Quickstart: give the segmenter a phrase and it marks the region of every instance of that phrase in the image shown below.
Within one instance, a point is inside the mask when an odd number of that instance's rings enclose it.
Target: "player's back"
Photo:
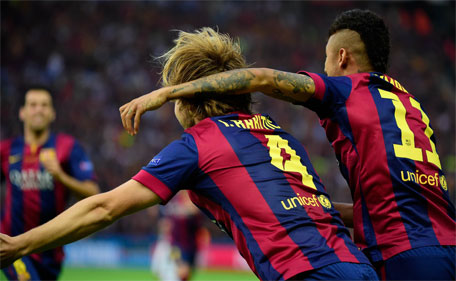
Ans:
[[[274,276],[288,278],[304,271],[341,261],[367,263],[367,259],[360,253],[351,241],[347,230],[343,225],[338,214],[333,207],[325,190],[312,166],[302,145],[290,135],[285,132],[267,116],[260,115],[233,114],[224,116],[205,119],[186,131],[194,140],[198,153],[198,166],[200,171],[195,179],[195,186],[191,188],[191,199],[197,205],[226,232],[234,239],[240,251],[254,271],[262,278]]]
[[[388,258],[400,251],[422,246],[454,244],[455,230],[454,207],[449,198],[446,181],[436,149],[436,142],[430,122],[420,103],[396,80],[388,76],[372,73],[368,78],[367,86],[361,80],[353,90],[347,102],[354,102],[365,111],[350,115],[350,122],[357,144],[360,162],[359,177],[366,200],[366,208],[372,211],[370,215],[378,240],[381,244],[380,249],[384,258]],[[370,94],[364,99],[372,99],[361,104],[360,100],[366,86]],[[382,202],[376,202],[378,197],[382,198]]]
[[[442,245],[454,245],[455,230],[454,207],[450,200],[446,181],[436,149],[436,142],[429,118],[418,101],[395,79],[379,73],[360,73],[347,76],[335,77],[306,73],[315,81],[316,95],[305,105],[318,113],[322,124],[340,162],[341,171],[352,189],[354,205],[355,240],[374,261],[387,259],[400,252],[421,246]]]

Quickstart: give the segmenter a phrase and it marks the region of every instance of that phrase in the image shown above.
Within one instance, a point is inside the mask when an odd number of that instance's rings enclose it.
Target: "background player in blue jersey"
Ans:
[[[297,74],[262,68],[236,70],[207,77],[188,83],[160,89],[133,101],[121,110],[124,125],[131,134],[136,134],[141,114],[159,107],[169,99],[196,96],[201,93],[238,94],[260,91],[273,97],[305,106],[317,113],[336,154],[341,170],[351,189],[354,205],[338,204],[343,216],[350,225],[354,219],[355,240],[376,266],[378,273],[385,279],[396,280],[409,279],[418,280],[455,279],[455,209],[449,197],[448,189],[435,146],[435,137],[427,115],[417,100],[396,80],[386,75],[390,48],[389,32],[382,19],[370,11],[352,10],[340,14],[331,25],[326,50],[325,72],[328,76],[304,72]]]
[[[98,193],[99,189],[94,180],[93,165],[87,157],[82,148],[74,138],[68,135],[51,133],[50,126],[55,118],[55,113],[50,92],[46,89],[41,87],[33,87],[26,92],[24,103],[19,112],[19,116],[24,126],[24,135],[2,141],[0,147],[2,180],[6,189],[5,200],[2,205],[1,224],[0,232],[10,235],[18,235],[46,222],[63,211],[69,198],[69,191],[80,197],[86,197]],[[17,260],[10,266],[2,269],[9,280],[56,280],[60,272],[63,255],[63,249],[59,248],[23,257]]]
[[[153,253],[151,268],[162,280],[174,281],[181,280],[183,281],[191,279],[198,253],[198,248],[201,236],[203,230],[201,213],[198,209],[191,201],[187,192],[183,191],[176,194],[172,200],[167,204],[159,208],[159,213],[160,217],[158,222],[159,232],[159,238]]]
[[[251,95],[242,95],[234,97],[200,97],[196,99],[178,99],[175,103],[175,115],[179,122],[186,130],[181,139],[171,143],[157,155],[132,179],[110,191],[82,200],[49,222],[18,236],[0,235],[0,261],[5,265],[24,255],[62,245],[77,240],[105,227],[121,217],[159,203],[165,204],[181,189],[188,189],[192,201],[224,231],[231,236],[251,268],[261,280],[361,280],[376,280],[377,276],[367,259],[355,246],[310,162],[304,149],[297,140],[285,132],[268,116],[250,113]],[[174,48],[164,55],[165,61],[162,78],[165,85],[173,85],[225,70],[240,68],[246,65],[238,44],[226,35],[222,35],[208,28],[192,33],[181,32]]]

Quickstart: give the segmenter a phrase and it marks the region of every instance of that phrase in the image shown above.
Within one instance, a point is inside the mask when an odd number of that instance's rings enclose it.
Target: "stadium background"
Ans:
[[[369,8],[384,17],[391,31],[392,45],[389,75],[399,80],[404,87],[418,98],[430,117],[437,139],[437,147],[453,199],[455,191],[455,1],[402,2],[314,1],[266,1],[231,2],[227,1],[128,1],[53,2],[1,1],[1,139],[22,133],[22,125],[18,118],[19,103],[28,84],[46,84],[53,90],[57,119],[53,126],[54,130],[68,133],[80,140],[94,163],[100,186],[104,192],[126,181],[166,145],[180,136],[182,129],[174,117],[172,105],[168,104],[157,111],[143,116],[142,129],[137,137],[129,137],[122,128],[117,107],[136,97],[158,87],[160,65],[152,59],[171,47],[178,30],[191,31],[204,26],[218,27],[220,31],[239,38],[247,61],[256,67],[267,67],[294,72],[303,69],[322,73],[328,26],[339,12],[353,8]],[[67,247],[67,267],[114,267],[125,266],[147,271],[149,248],[156,239],[156,218],[147,210],[122,219],[107,229],[87,239]],[[334,155],[314,114],[302,108],[255,94],[255,110],[270,114],[286,130],[293,133],[305,146],[313,163],[334,201],[351,202],[350,194],[345,181],[340,175]],[[221,247],[225,257],[234,248],[222,232],[208,222],[214,248]],[[233,258],[218,261],[216,256],[204,261],[207,267],[244,268],[233,253]],[[110,279],[105,275],[101,275],[99,280]]]

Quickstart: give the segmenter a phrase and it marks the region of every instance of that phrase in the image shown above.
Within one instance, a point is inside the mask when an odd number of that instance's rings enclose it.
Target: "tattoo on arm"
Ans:
[[[180,87],[182,88],[177,88],[171,91],[171,94],[177,93],[178,92],[185,88],[186,87]]]
[[[313,93],[315,89],[314,83],[312,79],[305,75],[291,73],[279,71],[274,70],[274,84],[276,88],[274,91],[274,94],[289,95],[293,94],[294,95],[304,93]]]
[[[268,94],[269,96],[286,101],[291,102],[291,103],[295,102],[295,100],[286,95],[281,91],[280,90],[275,88],[275,89],[272,90],[272,92]]]
[[[247,69],[238,69],[216,74],[198,79],[185,86],[174,89],[171,91],[171,95],[175,94],[175,99],[181,95],[178,93],[184,90],[188,95],[193,93],[194,97],[200,97],[204,94],[205,98],[209,95],[240,94],[249,92],[249,86],[251,86],[251,81],[256,77],[253,73]]]
[[[243,93],[243,90],[247,90],[251,84],[251,81],[255,78],[254,74],[250,71],[245,69],[239,69],[226,72],[220,76],[216,76],[213,78],[207,77],[199,80],[192,83],[193,88],[196,90],[195,97],[197,97],[203,94],[205,95],[212,94],[219,95],[224,94]]]
[[[257,78],[254,72],[247,69],[238,69],[216,74],[198,79],[183,87],[174,89],[171,93],[178,97],[180,92],[184,92],[188,95],[192,94],[196,97],[215,95],[219,95],[240,94],[254,91],[255,84],[254,79]],[[312,79],[305,75],[297,74],[274,70],[273,75],[271,88],[264,93],[279,99],[285,100],[291,102],[301,102],[307,100],[309,96],[313,94],[315,90],[315,85]]]

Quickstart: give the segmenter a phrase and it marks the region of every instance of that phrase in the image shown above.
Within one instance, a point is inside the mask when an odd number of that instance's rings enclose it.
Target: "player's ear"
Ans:
[[[22,121],[24,121],[25,116],[23,115],[25,115],[24,108],[22,105],[19,110],[19,119]]]
[[[56,113],[55,109],[52,109],[52,114],[51,119],[52,123],[56,118]]]
[[[339,68],[344,69],[347,67],[349,59],[349,55],[347,49],[343,48],[340,48],[338,52],[338,62]]]

